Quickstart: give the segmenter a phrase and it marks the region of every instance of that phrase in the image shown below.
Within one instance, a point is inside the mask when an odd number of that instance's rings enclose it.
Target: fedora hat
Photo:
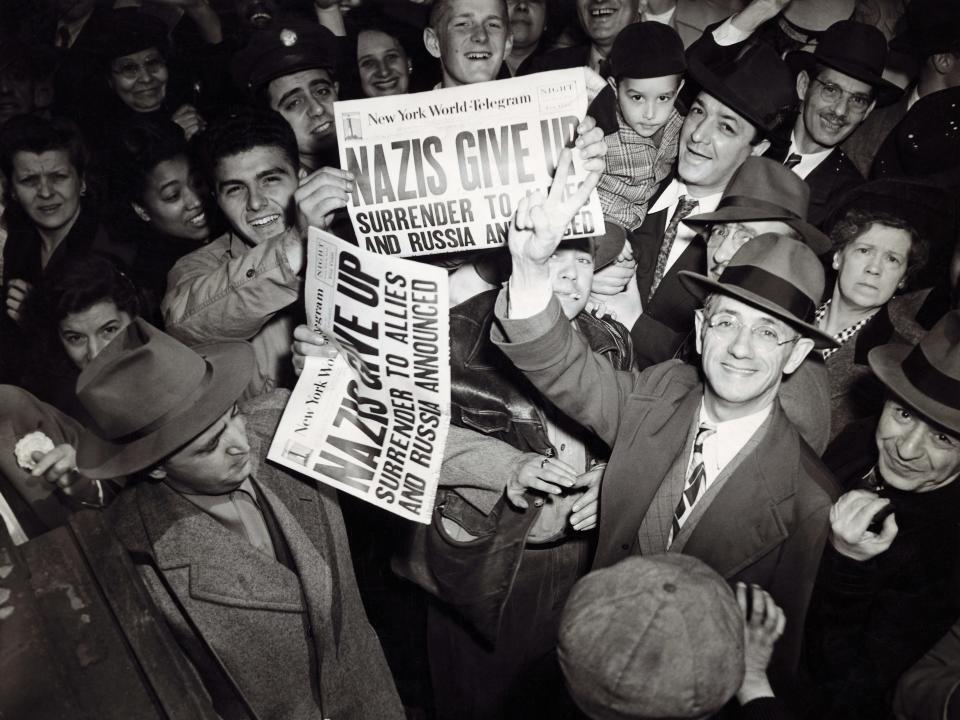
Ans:
[[[798,232],[805,243],[819,256],[832,250],[831,240],[821,231],[805,220],[808,211],[810,190],[806,182],[785,166],[768,158],[750,156],[743,162],[729,182],[715,212],[688,216],[683,222],[701,233],[707,224],[743,221],[780,220]]]
[[[878,105],[885,105],[895,101],[903,92],[902,88],[882,78],[887,56],[887,41],[882,32],[872,25],[851,20],[845,20],[833,24],[821,35],[813,53],[799,50],[788,53],[785,59],[795,74],[804,71],[810,72],[815,65],[819,63],[870,85],[876,90]]]
[[[904,12],[901,22],[903,30],[890,41],[891,50],[911,54],[924,59],[934,54],[960,51],[960,11],[955,0],[911,0]]]
[[[765,311],[796,329],[802,336],[812,339],[817,349],[837,346],[836,340],[814,326],[816,308],[823,295],[825,283],[823,265],[808,246],[789,237],[775,233],[764,233],[747,243],[736,252],[717,281],[690,271],[681,271],[678,276],[686,289],[699,300],[714,292],[729,296]]]
[[[787,113],[796,109],[797,101],[795,83],[788,67],[772,48],[763,43],[749,47],[734,60],[714,66],[708,66],[696,58],[690,58],[688,76],[692,82],[690,93],[701,90],[735,111],[757,127],[763,136],[770,137],[776,133],[782,124]],[[685,93],[685,104],[689,104],[693,96]]]
[[[119,335],[82,371],[77,383],[77,397],[92,419],[92,426],[80,440],[77,457],[79,472],[92,479],[119,477],[149,468],[195,438],[219,418],[240,396],[247,386],[254,367],[253,351],[247,342],[227,342],[189,348],[138,317]]]
[[[893,343],[874,348],[868,355],[869,366],[887,388],[925,416],[939,425],[954,432],[960,433],[960,311],[949,312],[935,324],[916,346]]]

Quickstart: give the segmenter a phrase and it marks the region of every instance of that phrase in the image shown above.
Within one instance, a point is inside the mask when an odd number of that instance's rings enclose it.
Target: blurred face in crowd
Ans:
[[[629,126],[642,137],[650,138],[665,125],[673,110],[676,97],[682,84],[680,74],[653,78],[621,78],[616,85],[619,106],[624,119]]]
[[[802,71],[797,78],[797,91],[802,103],[801,121],[795,125],[799,140],[805,147],[800,148],[808,152],[832,148],[843,142],[863,121],[875,106],[871,85],[830,68],[824,68],[814,80],[809,73]]]
[[[587,303],[592,285],[594,266],[592,254],[586,249],[560,247],[556,250],[549,260],[548,266],[552,290],[560,303],[565,316],[572,320],[583,310]]]
[[[837,286],[840,298],[848,305],[860,309],[870,309],[879,307],[887,303],[904,280],[907,271],[911,239],[910,234],[906,230],[873,223],[868,229],[837,252],[834,257],[834,267],[838,272]]]
[[[376,30],[365,30],[358,35],[357,61],[361,87],[365,96],[370,97],[403,94],[408,93],[412,64],[405,51],[396,38],[386,33]]]
[[[706,382],[705,401],[712,416],[719,421],[741,417],[761,410],[772,402],[779,388],[783,376],[797,369],[813,345],[811,340],[799,338],[796,330],[767,312],[727,296],[716,294],[708,298],[707,306],[696,313],[697,349],[701,356]]]
[[[198,176],[192,171],[187,157],[182,155],[158,163],[146,178],[146,186],[140,203],[133,203],[134,212],[143,220],[150,223],[159,232],[172,237],[199,241],[207,238],[210,233],[203,204],[206,189]]]
[[[242,24],[251,29],[260,29],[268,27],[277,13],[277,6],[275,0],[236,0],[235,5],[235,11],[238,18]]]
[[[514,50],[531,50],[537,47],[546,25],[546,0],[508,0],[509,29],[512,34]]]
[[[72,162],[66,150],[52,150],[38,154],[24,151],[14,153],[12,165],[12,192],[15,200],[41,232],[55,233],[68,230],[79,213],[81,196],[86,186]]]
[[[594,45],[605,52],[609,50],[620,31],[630,23],[637,21],[639,12],[640,0],[577,0],[577,13],[582,27]]]
[[[769,146],[769,141],[764,140],[755,145],[750,145],[757,133],[756,128],[741,115],[706,93],[701,92],[693,102],[681,129],[678,160],[678,174],[686,184],[700,189],[700,196],[722,192],[735,172],[746,158],[752,155],[761,155]]]
[[[146,113],[159,109],[166,95],[168,72],[166,61],[162,54],[154,47],[133,54],[122,56],[112,61],[108,83],[123,103],[136,112]]]
[[[160,467],[165,476],[165,483],[180,491],[197,494],[224,494],[237,488],[252,471],[249,442],[247,436],[244,418],[235,404],[207,429],[175,454],[165,459]]]
[[[272,146],[257,146],[249,150],[221,158],[217,163],[214,171],[218,204],[233,228],[243,240],[252,246],[278,236],[292,226],[293,197],[298,184],[297,172],[291,162],[280,148]]]
[[[879,453],[878,468],[885,482],[894,488],[910,492],[927,492],[944,486],[954,481],[960,473],[960,438],[952,431],[940,427],[897,398],[889,397],[884,406],[875,436]]]
[[[427,50],[441,61],[444,88],[492,80],[496,78],[505,56],[513,46],[503,0],[448,0],[446,8],[440,17],[437,28],[427,27],[424,31],[424,40]]]
[[[58,331],[60,340],[68,357],[78,369],[82,369],[94,359],[118,333],[129,325],[132,319],[126,311],[119,310],[113,300],[104,299],[79,312],[68,314],[60,321]]]
[[[269,83],[268,92],[270,107],[282,115],[294,131],[301,155],[311,156],[330,146],[336,141],[333,104],[338,98],[339,86],[325,69],[315,68],[301,71],[274,79]]]
[[[12,117],[33,112],[36,106],[35,95],[35,82],[25,63],[20,61],[15,61],[8,64],[0,70],[0,126]]]
[[[710,229],[707,245],[708,274],[714,280],[718,279],[734,254],[750,240],[764,233],[776,233],[801,240],[798,234],[788,225],[782,221],[770,220],[758,220],[714,224]]]

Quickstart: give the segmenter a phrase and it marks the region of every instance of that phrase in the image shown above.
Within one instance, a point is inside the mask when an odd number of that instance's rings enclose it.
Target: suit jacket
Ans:
[[[960,684],[960,621],[958,621],[926,655],[901,676],[897,686],[893,709],[897,720],[956,720],[960,715],[960,693],[956,692]]]
[[[518,76],[527,75],[545,71],[580,67],[589,65],[591,45],[587,44],[577,45],[552,51],[526,61],[518,68]]]
[[[301,480],[265,462],[267,443],[278,421],[287,394],[278,391],[258,400],[247,417],[251,450],[261,463],[255,474],[256,488],[273,516],[291,557],[294,571],[259,551],[161,482],[142,481],[125,491],[109,510],[117,535],[132,555],[155,602],[164,615],[178,641],[210,689],[216,672],[196,633],[200,632],[261,719],[403,718],[402,708],[377,638],[367,620],[356,585],[340,509],[333,489]],[[213,693],[218,712],[225,718],[244,717],[226,703],[219,703]]]
[[[805,179],[810,189],[810,201],[807,219],[810,223],[819,227],[829,218],[831,212],[836,208],[845,193],[864,182],[864,178],[840,147],[836,147]]]
[[[842,149],[864,177],[871,177],[871,168],[880,148],[893,129],[907,113],[907,102],[912,92],[911,86],[896,103],[883,107],[876,107],[864,121],[842,145]]]
[[[704,391],[697,369],[677,361],[666,362],[639,373],[619,372],[594,354],[564,325],[558,303],[553,298],[545,311],[523,320],[504,319],[504,306],[498,306],[499,327],[494,329],[493,339],[538,388],[563,411],[610,444],[613,449],[601,488],[599,536],[594,568],[608,567],[637,550],[637,531],[659,487],[682,448]],[[767,432],[753,453],[747,455],[704,513],[682,551],[700,558],[731,582],[740,581],[757,583],[768,590],[790,619],[785,634],[776,645],[770,674],[778,691],[792,687],[798,671],[803,626],[812,587],[828,530],[828,512],[837,493],[832,477],[776,403]]]
[[[741,0],[678,0],[675,11],[670,24],[679,34],[685,47],[689,47],[703,35],[708,26],[721,22],[731,15],[742,9],[746,3]]]

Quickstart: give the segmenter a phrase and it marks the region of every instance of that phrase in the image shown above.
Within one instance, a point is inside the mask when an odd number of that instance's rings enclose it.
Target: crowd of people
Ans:
[[[17,0],[0,7],[0,517],[0,546],[25,544],[83,511],[103,514],[215,713],[224,719],[789,718],[796,720],[960,719],[960,340],[960,7],[948,0]],[[267,462],[267,447],[306,358],[337,351],[305,324],[303,294],[308,226],[358,242],[346,210],[358,170],[341,167],[333,103],[499,81],[567,67],[584,69],[589,104],[547,190],[517,198],[506,247],[417,258],[447,268],[450,291],[451,419],[431,525],[410,523]],[[565,229],[596,190],[605,219],[594,238],[565,240]],[[575,156],[588,177],[574,193],[566,190]]]

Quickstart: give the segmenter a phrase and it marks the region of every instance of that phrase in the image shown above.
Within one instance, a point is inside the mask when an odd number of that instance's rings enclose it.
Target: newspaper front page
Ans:
[[[399,515],[426,524],[430,523],[450,417],[448,281],[446,270],[423,263],[367,252],[326,232],[310,228],[306,282],[306,303],[309,324],[330,339],[340,351],[334,358],[309,358],[288,403],[268,454],[270,460]]]
[[[530,190],[548,190],[561,149],[573,143],[577,126],[587,112],[588,98],[583,67],[426,92],[335,103],[341,167],[352,172],[357,178],[348,209],[360,245],[373,252],[407,257],[491,248],[504,245],[516,203]],[[603,232],[602,212],[596,190],[568,227],[566,237],[588,237]],[[586,177],[578,158],[567,184],[573,192]]]

